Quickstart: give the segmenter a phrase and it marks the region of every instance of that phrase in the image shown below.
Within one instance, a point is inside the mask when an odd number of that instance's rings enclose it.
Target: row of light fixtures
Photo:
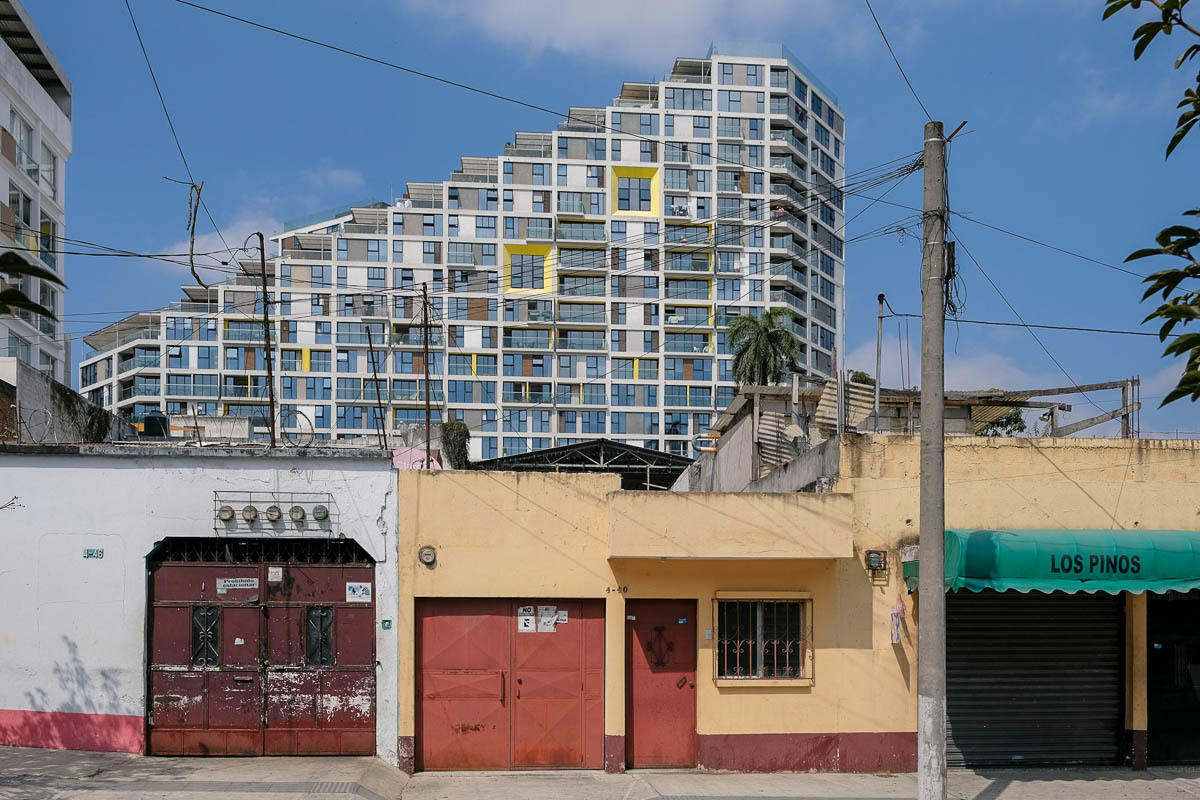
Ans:
[[[259,515],[258,507],[252,505],[246,505],[240,512],[241,518],[248,523],[252,523],[256,521]],[[264,514],[267,521],[272,522],[279,522],[283,516],[283,511],[279,505],[270,505],[265,510]],[[218,519],[225,522],[233,521],[237,512],[231,505],[222,505],[217,512]],[[305,509],[299,505],[293,505],[288,512],[291,521],[298,523],[303,521],[307,515]],[[315,505],[312,510],[312,517],[319,522],[323,522],[329,518],[329,509],[323,505]]]

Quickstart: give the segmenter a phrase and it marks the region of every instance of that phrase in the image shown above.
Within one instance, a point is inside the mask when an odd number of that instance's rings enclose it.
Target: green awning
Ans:
[[[945,579],[947,591],[1011,590],[1021,592],[1146,592],[1186,591],[1200,588],[1200,531],[1082,530],[1057,531],[1039,530],[946,530],[945,535]],[[918,588],[918,562],[905,562],[902,571],[910,592]]]

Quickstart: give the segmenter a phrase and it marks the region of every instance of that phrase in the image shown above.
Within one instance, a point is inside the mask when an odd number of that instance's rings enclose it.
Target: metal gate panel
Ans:
[[[507,600],[467,599],[418,599],[416,615],[418,769],[428,770],[469,769],[505,769],[509,767],[509,710],[507,699],[511,605]]]
[[[166,540],[167,560],[185,554],[188,563],[150,561],[149,752],[168,755],[332,754],[371,755],[375,749],[375,620],[374,569],[361,549],[331,548],[323,542],[268,543],[278,551],[300,563],[265,563],[254,559],[267,549],[261,541],[214,544],[200,540]]]
[[[588,667],[603,657],[603,630],[587,623],[603,616],[603,605],[598,601],[515,600],[510,627],[513,633],[511,681],[512,698],[512,763],[513,767],[567,768],[602,767],[602,755],[584,747],[588,740],[603,741],[602,714],[599,728],[593,729],[595,715],[589,713],[585,690]],[[566,614],[566,621],[555,624],[552,631],[519,633],[516,611],[520,606],[548,606]],[[588,763],[585,756],[600,757],[595,763]]]
[[[950,765],[1077,764],[1118,764],[1123,721],[1123,608],[1120,596],[1101,594],[962,592],[947,595],[947,754]]]

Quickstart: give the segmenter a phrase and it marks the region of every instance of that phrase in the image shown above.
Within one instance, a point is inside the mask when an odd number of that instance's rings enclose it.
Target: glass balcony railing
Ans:
[[[224,340],[229,341],[263,341],[263,333],[261,328],[257,330],[249,329],[227,329],[224,333]],[[275,331],[271,330],[271,340],[275,341]]]
[[[790,237],[772,237],[770,243],[771,249],[778,250],[783,250],[795,256],[802,258],[805,256],[806,252],[805,248],[797,243]]]
[[[782,196],[792,201],[798,206],[805,207],[807,204],[804,194],[785,184],[772,182],[770,189],[772,195]]]
[[[604,337],[602,334],[598,336],[586,337],[571,336],[569,335],[560,337],[557,344],[558,349],[573,350],[606,350],[606,345]]]
[[[665,315],[665,323],[669,326],[678,326],[695,327],[709,324],[709,315],[705,310],[697,313],[674,313]]]
[[[606,296],[607,290],[607,286],[602,282],[596,285],[590,285],[570,286],[560,287],[559,294],[562,296],[589,296],[602,297]]]
[[[772,302],[779,303],[783,303],[794,309],[803,313],[807,312],[807,301],[788,292],[775,290],[770,292],[770,298]]]
[[[549,334],[537,336],[529,335],[522,335],[515,333],[503,336],[503,346],[507,348],[549,349]]]
[[[557,317],[560,322],[583,323],[596,323],[603,324],[605,321],[605,313],[602,307],[599,309],[577,310],[567,309],[560,309],[558,313]]]
[[[772,130],[770,136],[771,142],[779,142],[787,144],[801,155],[806,155],[807,149],[803,142],[789,130]]]
[[[582,214],[584,209],[584,202],[580,199],[572,199],[559,197],[557,205],[558,212],[563,213],[569,213]]]
[[[268,398],[268,390],[266,386],[249,386],[225,385],[222,390],[222,396],[233,398]]]
[[[807,181],[807,177],[806,170],[797,164],[794,160],[789,157],[781,157],[773,156],[770,160],[770,166],[772,170],[783,170],[794,179],[802,181]]]
[[[805,274],[788,263],[775,263],[771,265],[771,275],[788,279],[800,285],[807,285],[807,280]]]
[[[423,333],[408,333],[394,334],[392,338],[393,344],[407,346],[423,346],[425,341]],[[429,332],[429,346],[440,346],[444,344],[444,337],[442,332],[439,330]]]
[[[605,241],[607,237],[603,224],[589,227],[575,226],[560,226],[557,233],[557,238],[564,240],[589,241]]]

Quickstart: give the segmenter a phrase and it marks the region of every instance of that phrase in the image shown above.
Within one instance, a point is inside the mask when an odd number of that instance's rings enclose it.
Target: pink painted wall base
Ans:
[[[141,716],[0,709],[0,745],[60,749],[138,753],[145,753],[145,723]]]

